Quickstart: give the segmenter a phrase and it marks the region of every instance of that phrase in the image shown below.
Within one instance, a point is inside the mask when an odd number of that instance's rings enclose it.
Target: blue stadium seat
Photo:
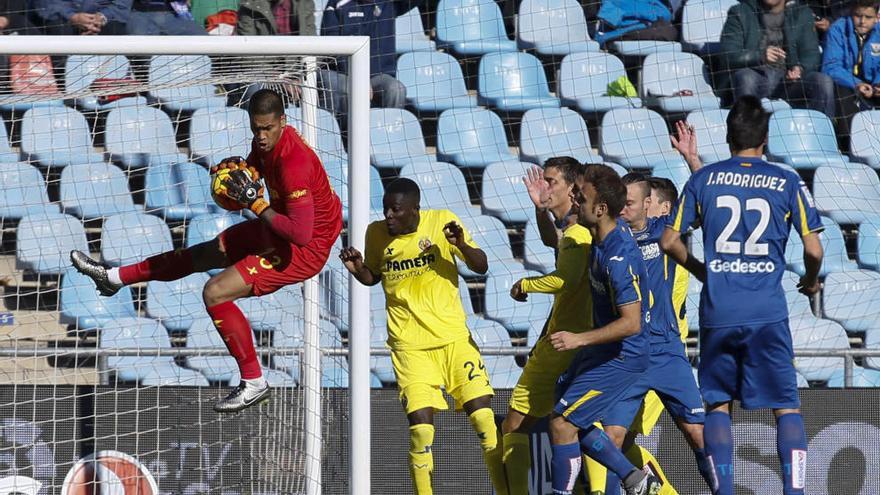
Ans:
[[[486,109],[477,108],[475,109],[454,109],[445,111],[441,114],[437,124],[438,160],[452,162],[461,167],[482,168],[491,163],[506,161],[517,161],[517,157],[510,152],[502,121],[496,114]]]
[[[629,171],[625,168],[615,163],[606,161],[601,163],[611,168],[621,177],[622,177],[628,173]]]
[[[435,157],[428,154],[419,121],[413,114],[404,109],[382,108],[372,108],[370,112],[371,123],[370,128],[371,163],[378,168],[400,168],[409,163],[420,161],[436,161]]]
[[[111,215],[139,211],[143,210],[140,205],[135,205],[128,187],[128,180],[120,169],[110,164],[104,163],[82,163],[65,167],[61,175],[60,184],[60,198],[63,210],[84,219],[93,219]]]
[[[729,158],[730,154],[729,146],[726,141],[727,126],[726,121],[729,111],[725,109],[716,109],[714,110],[699,110],[691,112],[687,117],[687,122],[694,127],[697,139],[698,153],[701,159],[706,165]]]
[[[593,152],[586,123],[578,113],[568,108],[545,108],[528,110],[522,117],[520,131],[520,159],[542,165],[549,158],[560,156],[570,156],[583,163],[591,163],[602,162],[603,158]]]
[[[650,110],[644,109],[613,109],[604,114],[599,132],[599,137],[601,154],[607,159],[618,163],[627,168],[650,169],[653,163],[668,159],[677,159],[680,155],[672,148],[666,123],[660,115]]]
[[[826,217],[821,218],[825,230],[819,234],[824,251],[823,260],[819,275],[823,277],[831,273],[858,269],[857,264],[848,258],[845,242],[839,226],[832,220]],[[803,244],[800,236],[795,229],[792,229],[789,236],[789,241],[786,247],[785,258],[789,269],[803,276],[806,272],[803,259]]]
[[[327,356],[322,359],[322,375],[321,384],[322,388],[349,388],[349,377],[348,364],[345,357],[335,356]],[[375,384],[371,383],[371,388]]]
[[[134,212],[110,216],[105,219],[102,227],[101,244],[102,257],[105,262],[113,266],[119,266],[132,264],[154,255],[173,250],[171,235],[169,228],[162,220],[155,216]]]
[[[28,270],[43,274],[60,274],[65,272],[70,266],[69,252],[73,250],[88,252],[88,246],[85,231],[81,222],[75,217],[60,213],[38,213],[24,216],[17,226],[16,259],[17,269]]]
[[[11,149],[9,142],[9,137],[7,132],[6,125],[1,116],[0,119],[0,163],[17,162],[20,158],[20,153]]]
[[[608,85],[626,74],[622,61],[613,55],[602,52],[584,52],[570,54],[563,58],[560,68],[558,84],[558,93],[564,105],[576,108],[585,113],[602,113],[615,108],[635,108],[643,106],[641,101],[638,97],[631,98],[607,95]]]
[[[776,99],[762,98],[762,107],[768,112],[772,114],[773,113],[780,110],[790,110],[791,108],[789,103],[782,99]]]
[[[824,214],[841,224],[858,224],[880,214],[880,181],[875,171],[862,164],[850,163],[845,165],[819,167],[815,172],[813,186],[814,198],[818,209]]]
[[[467,56],[480,55],[493,52],[504,51],[517,51],[517,43],[508,38],[500,9],[496,3],[490,0],[441,0],[437,6],[436,19],[436,37],[439,47],[450,49],[458,55]]]
[[[880,111],[876,110],[870,111],[863,111],[856,114],[851,121],[850,134],[850,157],[855,161],[865,163],[874,169],[880,169]]]
[[[414,180],[419,186],[421,190],[421,204],[422,208],[439,209],[449,209],[463,219],[481,214],[480,208],[471,204],[465,178],[461,171],[453,165],[442,162],[417,162],[403,167],[400,172],[400,176]]]
[[[516,384],[523,369],[516,364],[513,355],[500,355],[496,356],[482,355],[488,376],[493,387],[500,389],[512,389]],[[471,319],[469,323],[471,334],[478,347],[511,347],[510,335],[504,327],[496,322],[483,319]]]
[[[699,309],[702,287],[702,283],[698,281],[695,277],[690,277],[685,303],[686,313],[688,325],[688,329],[691,336],[699,334],[700,330],[700,320]],[[697,259],[703,259],[701,257]]]
[[[400,55],[410,52],[429,51],[434,51],[436,48],[436,44],[426,36],[419,8],[416,7],[395,18],[395,45],[396,53]]]
[[[209,278],[207,274],[201,273],[194,273],[179,280],[166,282],[158,281],[150,281],[147,285],[147,307],[146,312],[149,317],[157,319],[172,333],[187,333],[195,320],[201,318],[209,318],[202,297],[203,289]]]
[[[503,273],[512,269],[521,270],[523,266],[514,259],[507,230],[503,223],[497,218],[485,215],[481,215],[463,220],[464,225],[468,230],[476,244],[486,253],[488,260],[488,274]],[[465,276],[476,277],[481,275],[470,270],[463,261],[456,259],[459,273]]]
[[[190,247],[214,239],[219,233],[228,228],[245,220],[242,216],[235,214],[211,214],[209,215],[202,215],[191,219],[187,227],[186,240],[186,247]]]
[[[419,111],[438,112],[454,108],[469,108],[477,106],[476,97],[469,95],[459,62],[449,54],[437,52],[420,52],[403,54],[397,59],[397,79],[407,87],[407,101]]]
[[[860,366],[854,365],[853,370],[853,382],[852,386],[855,388],[875,388],[880,387],[880,371],[872,369],[865,369]],[[827,386],[830,388],[840,388],[844,387],[845,378],[845,370],[841,367],[833,372],[828,380]]]
[[[188,157],[178,150],[175,131],[169,116],[156,108],[144,106],[133,106],[111,110],[107,117],[105,125],[105,147],[110,159],[127,167],[139,168],[161,164],[168,164],[188,161]]]
[[[157,104],[173,112],[188,112],[203,108],[219,109],[226,105],[226,96],[216,94],[214,85],[206,82],[212,80],[211,71],[211,61],[209,57],[204,55],[159,55],[151,58],[148,78],[150,88],[149,99],[151,104]]]
[[[196,355],[185,358],[187,366],[202,373],[209,382],[231,383],[239,378],[239,374],[237,362],[231,355],[217,356],[210,356]],[[193,320],[186,337],[186,348],[227,349],[219,333],[214,326],[209,317],[203,317]]]
[[[871,269],[876,271],[880,271],[880,215],[867,218],[859,227],[858,240],[858,261],[860,266]]]
[[[801,374],[796,372],[797,384],[797,388],[809,388],[809,384],[807,380]]]
[[[528,162],[502,162],[489,165],[484,171],[482,178],[481,198],[483,214],[499,218],[506,224],[522,224],[534,217],[534,205],[531,200],[523,180],[528,170],[535,165]]]
[[[251,297],[238,300],[237,304],[248,319],[255,330],[264,331],[276,331],[293,322],[301,320],[304,314],[304,303],[301,284],[285,287],[273,293],[259,297]]]
[[[794,317],[802,315],[814,316],[810,299],[799,292],[798,287],[800,280],[800,276],[794,272],[786,270],[783,274],[782,281],[783,291],[784,289],[790,317]]]
[[[59,322],[68,325],[74,325],[77,330],[95,329],[117,318],[137,316],[134,305],[131,290],[124,288],[111,297],[104,297],[99,295],[92,280],[74,269],[70,269],[65,272],[61,281],[59,296]]]
[[[349,212],[349,196],[348,169],[348,163],[339,162],[339,161],[323,161],[331,186],[342,202],[343,220],[347,223]],[[384,192],[384,188],[379,171],[374,167],[370,165],[370,206],[371,210],[382,210],[382,204]]]
[[[849,332],[880,333],[880,325],[877,320],[880,315],[880,273],[866,270],[852,270],[845,272],[837,272],[829,274],[824,280],[823,305],[825,317],[838,322]]]
[[[146,98],[139,96],[124,97],[110,103],[102,103],[90,88],[97,79],[120,79],[131,78],[130,67],[129,61],[125,56],[119,55],[110,56],[106,55],[72,55],[67,58],[65,65],[65,89],[67,94],[86,93],[88,94],[74,99],[75,105],[87,111],[104,111],[122,107],[147,104]],[[115,91],[109,88],[102,90],[112,94],[125,94],[130,93],[130,89],[120,85]]]
[[[526,224],[524,235],[524,264],[527,269],[537,271],[543,273],[547,273],[555,269],[555,252],[553,248],[545,246],[541,240],[537,222],[534,218],[530,218]]]
[[[337,120],[331,112],[322,108],[315,108],[316,139],[313,148],[323,161],[335,160],[340,161],[347,161],[348,157],[343,144],[341,131]],[[296,106],[288,106],[285,112],[288,120],[288,124],[294,126],[301,134],[305,135],[304,121],[301,108]]]
[[[652,176],[660,177],[670,179],[675,185],[678,191],[682,191],[691,174],[689,166],[683,158],[679,157],[659,161],[652,164],[653,171]]]
[[[174,163],[160,163],[151,165],[147,170],[145,181],[146,197],[146,207],[149,212],[157,210],[162,218],[172,221],[180,221],[207,214],[220,210],[211,197],[210,186],[210,179],[208,170],[197,164],[190,162]]]
[[[47,192],[44,178],[38,169],[26,163],[14,162],[12,163],[0,163],[0,183],[2,187],[0,191],[0,219],[18,219],[29,214],[50,213],[57,213],[59,209],[58,205],[50,203]],[[0,126],[4,125],[0,121]]]
[[[847,164],[848,158],[840,154],[833,126],[829,118],[817,111],[800,109],[778,110],[772,114],[769,124],[769,134],[766,154],[772,160],[781,161],[797,169],[814,169],[821,165],[836,164]]]
[[[593,51],[599,51],[599,45],[589,37],[589,31],[582,6],[574,0],[525,0],[520,3],[517,18],[517,35],[519,47],[524,50],[534,50],[541,56],[563,56],[571,53]]]
[[[719,109],[721,100],[713,94],[713,90],[706,79],[707,71],[702,59],[694,54],[678,52],[659,52],[647,56],[643,62],[641,81],[643,99],[651,106],[655,106],[667,114],[687,113],[696,110]],[[691,90],[693,96],[674,96],[682,90]]]
[[[114,371],[118,382],[136,382],[142,386],[183,385],[196,386],[208,386],[207,380],[198,372],[178,366],[172,356],[158,356],[153,352],[138,356],[109,356],[106,360],[106,368],[98,371]],[[165,329],[158,321],[142,318],[119,318],[101,327],[99,335],[99,348],[107,350],[118,349],[160,348],[171,349],[171,342]]]
[[[209,165],[215,165],[225,158],[231,156],[238,156],[247,157],[251,149],[252,135],[247,111],[240,108],[227,107],[196,110],[192,115],[189,137],[189,141],[193,160],[207,163]]]
[[[838,324],[829,320],[819,319],[810,315],[803,315],[789,319],[794,349],[850,349],[849,341],[845,330]],[[835,370],[843,367],[843,358],[809,357],[799,357],[795,356],[795,368],[809,381],[827,381]]]
[[[655,53],[668,52],[679,52],[683,49],[678,42],[661,41],[643,40],[629,40],[625,41],[616,41],[610,42],[608,47],[612,51],[623,56],[647,56]]]
[[[92,146],[91,136],[88,124],[84,116],[75,110],[64,107],[38,107],[25,112],[21,121],[21,152],[28,161],[43,167],[64,167],[71,164],[90,163],[101,163],[105,160],[103,154],[95,151]]]
[[[522,278],[530,276],[539,276],[541,273],[507,267],[509,268],[490,273],[486,280],[485,297],[485,318],[499,322],[510,332],[526,335],[529,330],[531,323],[537,320],[544,321],[549,316],[552,305],[552,296],[545,294],[529,294],[527,302],[523,303],[515,301],[510,297],[510,288],[514,283]]]
[[[322,387],[331,388],[344,388],[348,386],[348,367],[345,357],[335,356],[324,356],[321,363],[322,369]],[[301,347],[303,343],[303,322],[300,318],[291,326],[287,326],[274,334],[273,347],[285,348],[290,347]],[[322,320],[319,324],[320,340],[320,348],[342,348],[342,343],[338,332],[332,324]],[[301,359],[295,355],[276,355],[274,359],[275,366],[284,369],[293,376],[300,377],[300,368]]]
[[[729,8],[739,3],[735,0],[690,0],[684,3],[682,14],[681,39],[685,49],[701,54],[707,55],[717,52],[720,47],[720,36]]]
[[[482,105],[495,107],[502,111],[522,113],[528,110],[538,108],[559,108],[560,101],[550,93],[544,69],[540,61],[531,54],[519,52],[497,52],[484,55],[479,64],[478,89],[478,102]]]

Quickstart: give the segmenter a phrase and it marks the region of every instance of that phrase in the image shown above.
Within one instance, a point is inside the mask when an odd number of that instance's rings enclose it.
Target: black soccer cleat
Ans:
[[[663,483],[656,477],[648,471],[645,476],[637,485],[626,490],[626,495],[659,495]]]
[[[219,413],[230,413],[237,412],[269,399],[271,392],[268,383],[264,383],[264,387],[259,387],[242,380],[238,386],[228,395],[214,405],[214,410]]]
[[[109,281],[106,267],[97,262],[81,251],[74,250],[70,252],[70,258],[73,265],[80,273],[87,276],[93,280],[99,293],[103,296],[107,297],[112,296],[124,286],[120,284],[114,284]]]

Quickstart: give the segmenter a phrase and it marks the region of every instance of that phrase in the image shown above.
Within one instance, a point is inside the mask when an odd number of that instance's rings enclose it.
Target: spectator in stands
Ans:
[[[808,107],[819,111],[832,118],[835,110],[834,89],[831,78],[819,71],[821,60],[818,41],[814,25],[814,15],[806,6],[793,2],[787,4],[785,0],[744,0],[730,9],[722,31],[719,52],[722,74],[720,74],[721,89],[728,87],[732,76],[732,85],[736,99],[747,94],[762,98],[783,98],[793,104],[807,100]]]
[[[314,2],[310,0],[242,0],[238,12],[237,34],[244,35],[316,35],[315,14]]]
[[[877,25],[878,8],[876,0],[853,0],[851,4],[851,15],[840,18],[829,29],[823,54],[822,71],[834,80],[838,104],[838,134],[842,137],[849,136],[849,123],[853,115],[859,111],[875,109],[880,105],[880,29]]]
[[[848,0],[807,0],[805,3],[809,6],[815,16],[815,20],[814,25],[820,37],[820,39],[824,41],[827,32],[833,22],[842,17],[848,15]]]
[[[38,30],[30,20],[28,13],[29,11],[26,0],[0,0],[0,35],[27,34],[38,34]]]
[[[370,44],[371,100],[375,106],[387,108],[403,108],[406,102],[406,87],[395,78],[396,63],[395,42],[395,19],[398,13],[404,13],[411,7],[404,1],[376,0],[330,0],[323,14],[321,30],[322,35],[353,36],[370,36]],[[333,103],[332,111],[342,114],[347,113],[347,62],[339,61],[335,70],[320,71],[324,88],[332,93],[324,105]]]
[[[208,34],[219,35],[231,35],[235,34],[236,27],[238,18],[239,0],[191,0],[190,5],[190,9],[196,24],[205,28]]]
[[[119,35],[126,34],[126,25],[128,21],[133,0],[102,1],[98,0],[33,0],[32,6],[37,17],[41,20],[45,33],[51,35]]]
[[[636,2],[629,0],[603,0],[598,12],[599,21],[595,39],[604,47],[606,43],[619,40],[643,40],[676,41],[678,37],[678,32],[672,24],[672,8],[666,0],[643,0]]]
[[[207,32],[195,22],[186,0],[133,0],[132,11],[129,20],[127,32],[133,35],[203,35]]]

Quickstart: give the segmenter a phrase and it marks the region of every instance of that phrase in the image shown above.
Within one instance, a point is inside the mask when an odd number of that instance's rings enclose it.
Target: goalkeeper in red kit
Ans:
[[[267,399],[270,392],[254,347],[252,331],[247,319],[234,302],[238,299],[269,294],[281,288],[313,277],[323,268],[342,227],[341,202],[330,186],[327,175],[318,157],[292,126],[287,126],[282,98],[272,90],[260,90],[251,97],[248,110],[254,137],[246,165],[238,158],[226,158],[219,166],[233,169],[224,181],[225,196],[237,206],[250,209],[258,218],[229,227],[211,241],[150,257],[138,263],[109,269],[80,251],[71,251],[71,260],[76,269],[91,278],[102,295],[111,296],[126,285],[155,280],[166,281],[177,280],[195,272],[225,268],[207,282],[203,290],[203,298],[207,311],[239,367],[241,378],[239,386],[213,407],[218,412],[235,412]],[[265,201],[257,174],[262,177],[269,192],[270,202]]]

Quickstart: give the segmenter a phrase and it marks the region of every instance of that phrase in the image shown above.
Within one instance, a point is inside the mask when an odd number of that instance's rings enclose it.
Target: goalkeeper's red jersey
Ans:
[[[293,127],[286,125],[278,142],[270,152],[264,154],[253,144],[247,162],[258,170],[264,180],[270,196],[271,207],[278,214],[289,216],[290,211],[299,206],[311,203],[314,209],[314,218],[311,240],[306,247],[321,250],[329,250],[338,236],[342,226],[342,208],[341,201],[331,187],[326,172],[317,155]]]

